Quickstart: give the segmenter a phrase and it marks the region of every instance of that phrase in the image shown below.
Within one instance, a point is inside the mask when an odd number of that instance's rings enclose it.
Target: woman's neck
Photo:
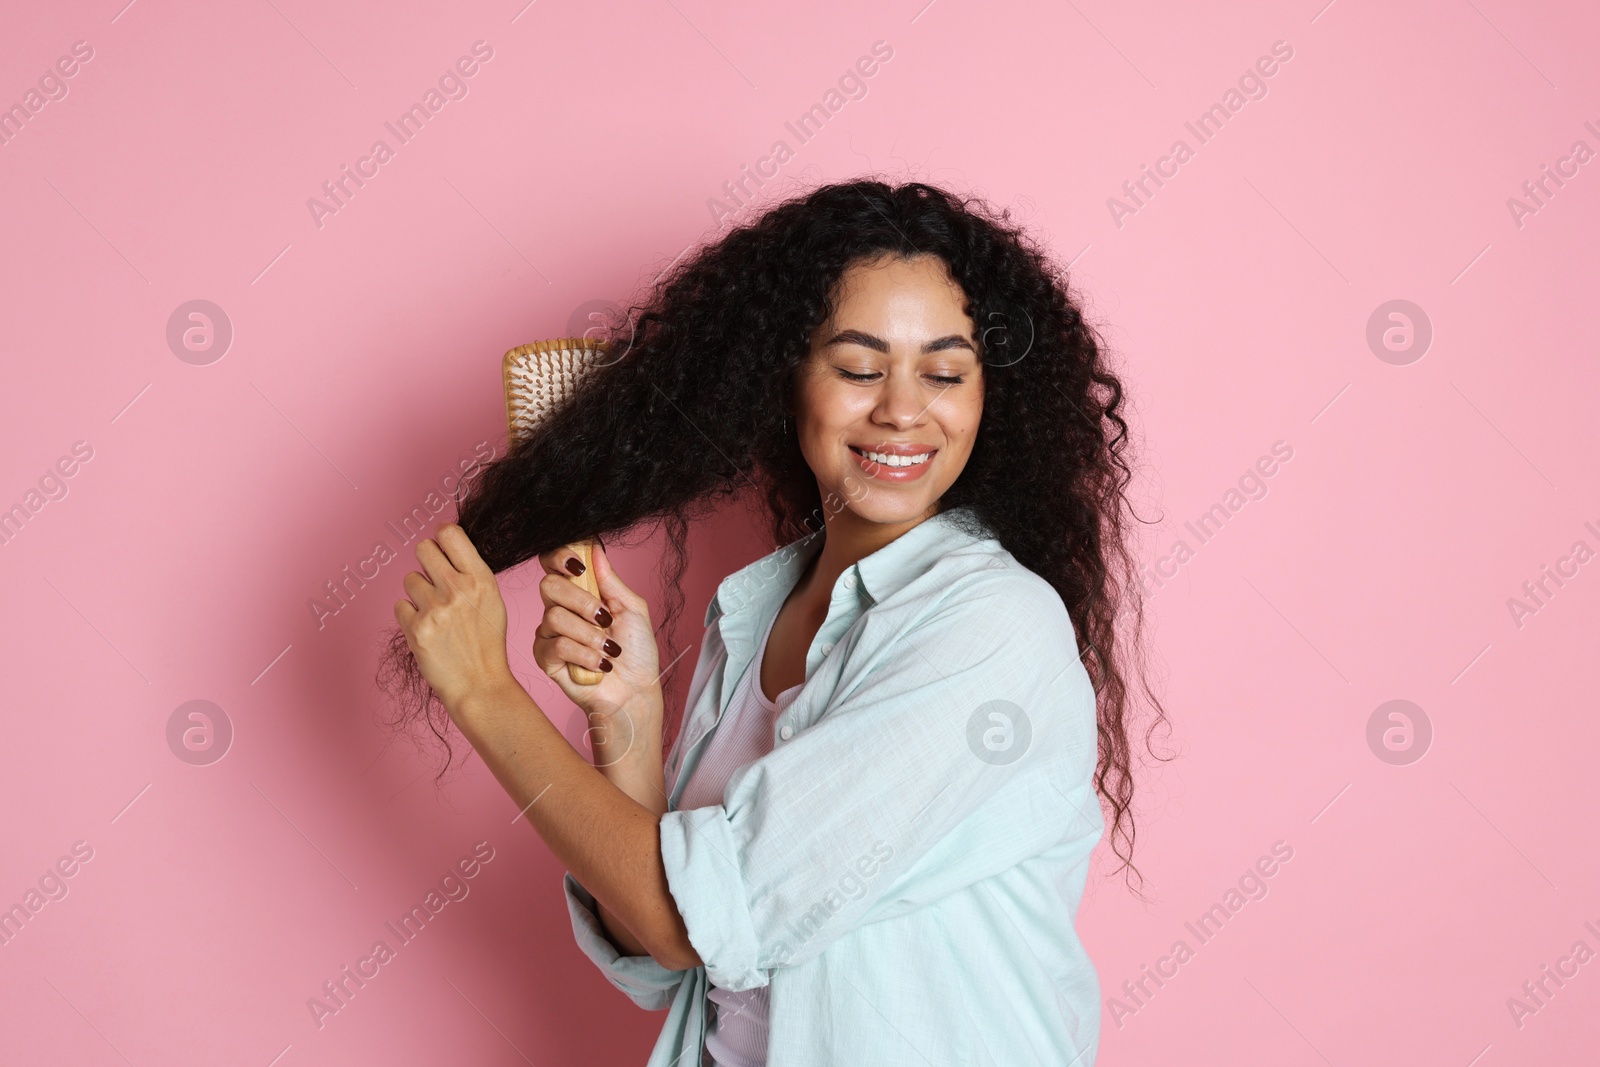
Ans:
[[[826,520],[822,548],[812,559],[793,592],[795,597],[812,602],[828,600],[839,576],[848,567],[893,541],[906,532],[938,512],[935,504],[925,515],[912,520],[896,523],[880,523],[864,519],[846,507]]]

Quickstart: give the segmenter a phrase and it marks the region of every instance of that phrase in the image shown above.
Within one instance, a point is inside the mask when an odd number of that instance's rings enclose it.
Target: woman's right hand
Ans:
[[[538,560],[546,573],[538,585],[545,615],[536,629],[532,655],[538,665],[592,720],[601,715],[609,724],[625,714],[634,727],[659,731],[662,703],[658,649],[646,600],[625,584],[612,568],[602,546],[596,543],[591,552],[599,598],[580,586],[566,564],[578,556],[566,545],[541,555]],[[601,682],[581,686],[572,680],[569,664],[601,672]],[[609,661],[611,670],[602,670],[601,659]]]

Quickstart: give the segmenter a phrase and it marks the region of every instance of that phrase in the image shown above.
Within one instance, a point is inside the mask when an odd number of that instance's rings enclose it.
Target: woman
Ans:
[[[1006,221],[929,185],[861,181],[822,187],[727,235],[662,278],[610,363],[583,382],[577,399],[476,480],[453,524],[416,548],[423,572],[406,575],[389,666],[410,697],[401,719],[461,730],[568,871],[564,883],[576,939],[611,982],[643,1008],[670,1010],[649,1064],[1091,1064],[1098,1044],[1098,981],[1072,924],[1108,806],[1116,855],[1133,872],[1128,695],[1115,623],[1126,609],[1138,634],[1137,588],[1124,540],[1125,436],[1121,388],[1051,262]],[[649,606],[595,550],[598,600],[573,582],[572,542],[665,519],[675,559],[669,589],[683,574],[686,514],[752,486],[763,490],[779,549],[724,579],[711,602],[681,730],[664,761],[665,698]],[[545,572],[532,658],[590,718],[594,766],[568,744],[511,674],[495,573],[537,556]],[[571,664],[603,672],[594,687],[572,682]]]

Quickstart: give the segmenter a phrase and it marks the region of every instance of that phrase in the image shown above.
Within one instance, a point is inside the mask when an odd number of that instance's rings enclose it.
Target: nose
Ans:
[[[924,396],[918,387],[915,372],[896,367],[890,370],[883,379],[874,413],[874,421],[882,425],[901,430],[918,425],[932,401]]]

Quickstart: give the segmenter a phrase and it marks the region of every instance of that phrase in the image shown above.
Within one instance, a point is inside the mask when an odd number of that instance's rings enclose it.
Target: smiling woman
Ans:
[[[811,357],[802,365],[797,384],[797,402],[809,415],[799,425],[800,448],[820,487],[842,493],[859,473],[871,488],[918,483],[915,493],[866,493],[852,511],[879,523],[888,521],[885,510],[895,512],[899,521],[927,516],[967,463],[978,429],[983,403],[982,367],[960,291],[939,256],[886,256],[857,263],[841,278],[837,310],[812,338]]]
[[[1130,723],[1142,610],[1128,546],[1123,392],[1057,266],[1001,215],[927,184],[833,184],[781,205],[680,262],[615,324],[611,361],[582,380],[572,401],[475,477],[454,524],[418,544],[385,668],[398,727],[427,726],[445,745],[458,728],[561,863],[574,937],[610,982],[644,1008],[670,1010],[650,1065],[979,1062],[1092,1064],[1099,1040],[1098,979],[1073,925],[1092,855],[1104,832],[1134,884]],[[679,730],[669,721],[658,644],[681,608],[688,519],[754,485],[765,495],[775,550],[726,577],[712,599]],[[536,558],[544,573],[533,659],[590,718],[594,765],[569,745],[510,672],[497,573]],[[601,547],[593,553],[598,598],[574,582],[583,567],[564,546],[655,524],[668,531],[667,611],[661,627]],[[575,684],[571,666],[601,672],[597,685]]]

